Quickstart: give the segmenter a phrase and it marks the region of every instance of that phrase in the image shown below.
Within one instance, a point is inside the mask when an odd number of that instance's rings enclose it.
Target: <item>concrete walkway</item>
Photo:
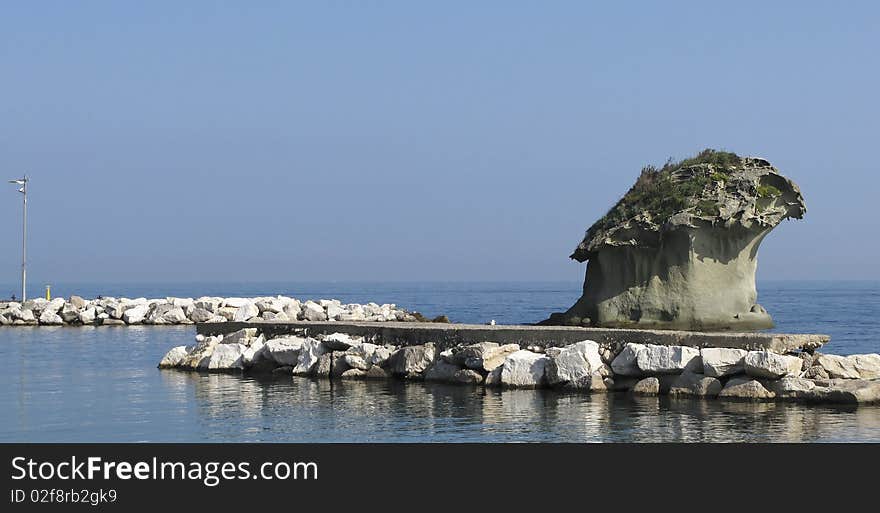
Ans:
[[[197,332],[204,335],[226,334],[244,328],[259,328],[264,333],[275,336],[305,331],[307,335],[325,334],[337,332],[373,338],[382,343],[398,345],[417,345],[433,341],[441,350],[455,345],[491,341],[503,344],[516,343],[524,347],[531,345],[546,347],[561,346],[584,340],[592,340],[598,343],[630,342],[643,344],[738,348],[747,350],[768,349],[778,353],[784,353],[801,349],[816,349],[829,341],[831,336],[818,334],[788,334],[757,332],[742,333],[734,332],[714,332],[710,333],[681,331],[595,328],[555,326],[507,325],[486,325],[398,322],[345,322],[325,321],[267,322],[233,322],[197,324]]]

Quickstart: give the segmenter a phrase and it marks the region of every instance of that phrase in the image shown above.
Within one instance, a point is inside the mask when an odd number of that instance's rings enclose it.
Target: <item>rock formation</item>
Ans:
[[[89,300],[75,295],[66,301],[61,297],[49,301],[39,298],[23,302],[0,302],[0,326],[62,325],[75,326],[171,325],[236,321],[243,322],[341,321],[348,322],[415,322],[428,320],[417,312],[410,312],[393,304],[344,304],[338,300],[303,301],[281,295],[272,297],[241,298],[233,297],[168,298],[161,299],[101,297]],[[444,315],[429,322],[450,322]]]
[[[837,356],[795,349],[784,354],[765,349],[746,351],[740,349],[630,343],[601,343],[587,339],[571,344],[522,347],[488,341],[456,345],[440,352],[434,343],[397,346],[390,343],[380,328],[368,337],[336,333],[318,333],[298,328],[287,334],[276,334],[261,327],[210,336],[197,335],[194,345],[173,347],[161,360],[158,367],[191,371],[297,375],[327,379],[398,379],[505,388],[550,388],[588,393],[628,392],[639,395],[660,395],[750,400],[856,404],[880,403],[880,354]]]
[[[660,169],[648,166],[625,196],[602,218],[590,227],[570,258],[588,263],[582,297],[565,314],[555,314],[543,323],[622,327],[698,330],[765,329],[773,326],[770,315],[758,304],[755,283],[758,247],[766,235],[785,218],[802,218],[806,210],[799,188],[765,160],[706,149],[694,158],[675,163],[670,161]]]

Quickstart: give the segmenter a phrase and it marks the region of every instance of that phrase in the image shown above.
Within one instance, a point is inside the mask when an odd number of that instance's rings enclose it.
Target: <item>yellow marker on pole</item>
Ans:
[[[51,300],[50,285],[46,285],[46,301]]]

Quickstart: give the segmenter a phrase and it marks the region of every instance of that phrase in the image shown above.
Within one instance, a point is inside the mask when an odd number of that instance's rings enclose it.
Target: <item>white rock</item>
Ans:
[[[744,367],[747,374],[755,377],[762,378],[777,379],[786,376],[796,376],[800,373],[803,360],[796,356],[781,355],[765,350],[760,351],[750,351],[744,358]]]
[[[59,325],[63,324],[63,319],[56,313],[52,309],[48,308],[41,313],[39,320],[40,325]]]
[[[231,344],[240,343],[245,345],[249,345],[251,340],[257,335],[257,328],[244,328],[234,332],[224,335],[222,343],[227,344]]]
[[[283,306],[283,311],[291,321],[295,321],[299,318],[301,311],[301,303],[295,299],[291,299],[291,301],[286,303],[284,307]]]
[[[248,302],[238,307],[232,320],[234,321],[243,322],[248,320],[259,315],[259,310],[256,305],[250,302]]]
[[[90,306],[85,309],[79,313],[79,321],[83,324],[88,325],[94,323],[96,318],[96,307]]]
[[[303,342],[300,350],[297,362],[292,371],[293,375],[308,375],[322,354],[327,352],[325,346],[318,340],[310,338],[306,338]]]
[[[757,380],[747,377],[732,377],[717,396],[721,398],[733,398],[755,400],[773,399],[775,395],[772,391],[768,390]]]
[[[825,354],[819,354],[814,359],[813,364],[821,366],[828,374],[830,378],[859,379],[873,379],[880,378],[880,355],[874,354],[867,354],[844,356]]]
[[[194,301],[193,306],[196,308],[200,308],[207,311],[211,313],[216,313],[218,309],[219,309],[223,302],[223,298],[211,297],[200,297]]]
[[[181,364],[188,354],[188,350],[187,346],[177,346],[168,351],[161,360],[159,364],[159,368],[171,368],[176,367]]]
[[[574,388],[588,388],[591,383],[591,375],[599,372],[603,365],[599,350],[599,346],[596,342],[587,340],[563,347],[550,358],[546,365],[546,376],[549,386],[557,386],[564,385]]]
[[[136,306],[128,309],[124,311],[122,318],[127,324],[136,324],[141,323],[144,319],[148,312],[148,305],[144,304],[140,304]]]
[[[184,322],[188,320],[182,306],[175,306],[170,310],[164,314],[163,313],[162,319],[166,322],[170,324],[178,324]]]
[[[194,307],[194,300],[191,298],[167,298],[167,301],[175,307],[179,307],[185,311],[189,308]]]
[[[368,370],[371,366],[361,356],[353,354],[345,354],[343,357],[345,362],[349,367],[358,369],[363,370]]]
[[[337,319],[338,317],[346,312],[341,305],[333,304],[327,305],[326,312],[328,319]]]
[[[767,389],[774,393],[777,397],[786,398],[798,398],[805,397],[811,391],[816,388],[816,384],[812,381],[808,379],[796,377],[785,377],[768,383]]]
[[[722,389],[722,384],[719,379],[699,374],[686,370],[676,377],[669,389],[669,395],[689,395],[703,397],[714,397],[718,395]]]
[[[202,341],[197,343],[193,348],[189,349],[186,356],[177,366],[190,369],[207,369],[211,355],[219,342],[219,337],[207,337]]]
[[[63,321],[69,323],[79,320],[79,309],[75,306],[66,302],[61,309],[59,314]]]
[[[214,317],[214,314],[208,310],[201,307],[194,307],[194,308],[189,315],[189,318],[193,321],[198,323],[207,322]],[[225,321],[225,318],[222,319]]]
[[[297,365],[300,351],[306,339],[301,337],[291,336],[281,337],[268,340],[265,344],[265,354],[279,365],[287,365],[292,366]]]
[[[303,318],[309,321],[323,321],[327,320],[327,316],[322,306],[312,301],[308,301],[302,305],[302,314]]]
[[[719,377],[736,374],[744,372],[744,367],[743,360],[748,352],[742,349],[724,348],[702,348],[701,355],[703,367],[703,372],[706,376],[713,377]]]
[[[267,312],[275,314],[279,313],[283,311],[283,303],[278,302],[276,298],[260,298],[254,302],[256,306],[261,314]]]
[[[363,337],[351,337],[350,335],[343,333],[333,333],[323,338],[322,340],[326,347],[335,351],[346,351],[351,347],[363,343]]]
[[[247,298],[242,298],[233,297],[229,298],[225,298],[221,306],[226,307],[239,308],[247,304],[252,304],[252,300]]]
[[[427,344],[403,347],[392,353],[388,361],[388,369],[393,375],[409,378],[417,378],[422,376],[424,372],[429,368],[435,359],[436,350],[433,343],[427,343]],[[363,350],[366,343],[361,346],[356,346]]]
[[[58,313],[62,308],[65,304],[64,298],[55,298],[48,302],[43,309],[43,311],[50,311],[54,313]]]
[[[371,366],[381,364],[390,358],[392,354],[392,350],[386,347],[364,342],[359,344],[351,346],[346,352],[360,357]]]
[[[222,316],[224,318],[228,321],[232,321],[237,313],[238,309],[237,307],[227,307],[223,306],[219,307],[216,313],[218,316]]]
[[[455,352],[450,362],[467,368],[483,370],[488,372],[503,364],[504,360],[506,356],[520,350],[519,344],[510,344],[502,345],[492,342],[480,342],[480,343],[468,345]]]
[[[857,354],[846,357],[850,360],[854,362],[856,368],[859,372],[861,379],[876,379],[880,378],[880,354]]]
[[[244,367],[248,367],[253,364],[257,354],[262,352],[265,345],[265,341],[262,336],[255,338],[243,351],[242,356],[242,363]]]
[[[229,344],[223,343],[216,346],[213,351],[208,362],[208,370],[220,370],[241,369],[244,367],[243,360],[243,354],[246,346],[239,344]]]
[[[693,370],[703,368],[698,360],[700,353],[699,349],[685,346],[668,346],[648,344],[637,354],[636,364],[643,373],[650,374],[675,374],[680,373],[686,369]]]
[[[544,355],[525,350],[521,350],[508,355],[501,367],[500,381],[502,385],[513,387],[530,387],[532,388],[540,386],[545,382],[545,368],[549,358]]]
[[[111,302],[106,305],[105,313],[106,312],[110,318],[117,319],[121,319],[126,309],[126,305],[120,302]]]
[[[646,347],[641,344],[627,343],[624,347],[611,363],[611,367],[615,375],[630,376],[641,376],[644,374],[637,364],[637,359],[640,352]]]

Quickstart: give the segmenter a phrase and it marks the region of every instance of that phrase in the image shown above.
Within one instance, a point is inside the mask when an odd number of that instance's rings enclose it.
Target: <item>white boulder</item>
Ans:
[[[264,351],[267,356],[279,365],[287,365],[292,366],[297,365],[300,351],[306,339],[302,337],[290,336],[285,337],[281,337],[268,340],[265,344]]]
[[[253,300],[246,298],[231,297],[229,298],[224,298],[221,307],[239,308],[247,304],[251,304]]]
[[[305,320],[312,321],[323,321],[327,320],[326,312],[322,306],[312,301],[306,301],[302,306],[302,315]]]
[[[876,354],[865,354],[845,356],[826,354],[818,354],[813,361],[813,365],[818,365],[825,370],[830,378],[857,379],[873,379],[880,378],[880,355]]]
[[[291,372],[295,375],[306,375],[310,374],[313,368],[318,361],[321,355],[325,354],[327,351],[321,342],[312,338],[306,338],[302,343],[296,364]]]
[[[86,325],[94,323],[96,318],[96,307],[91,306],[79,312],[79,320],[81,323]]]
[[[62,308],[65,304],[64,298],[57,297],[53,299],[44,305],[43,311],[50,311],[54,313],[58,313]]]
[[[508,355],[501,367],[500,378],[500,383],[504,386],[512,387],[533,388],[541,386],[545,383],[545,369],[546,365],[549,360],[547,356],[526,350],[520,350]]]
[[[700,354],[699,349],[685,346],[668,346],[648,344],[637,354],[636,364],[643,373],[650,374],[675,374],[680,373],[686,369],[692,370],[701,369],[702,365],[699,360]]]
[[[363,337],[353,337],[344,333],[333,333],[328,335],[322,339],[323,343],[330,349],[336,351],[345,351],[354,346],[363,343]]]
[[[149,309],[148,305],[144,304],[140,304],[136,306],[125,310],[122,316],[123,321],[128,324],[138,324],[142,322],[146,316]]]
[[[244,367],[248,367],[252,365],[257,357],[257,354],[265,354],[262,352],[265,345],[265,341],[262,336],[260,336],[252,341],[243,351],[242,356],[242,363]]]
[[[326,310],[326,314],[329,319],[338,319],[339,316],[345,313],[345,309],[339,304],[335,303],[327,304]]]
[[[736,374],[744,372],[743,358],[747,355],[748,351],[740,349],[726,348],[704,348],[700,351],[702,360],[703,372],[706,376],[715,377],[719,377]]]
[[[48,309],[43,310],[39,318],[39,323],[42,325],[59,325],[63,324],[63,319],[56,313],[52,309]]]
[[[785,376],[797,376],[801,371],[803,360],[796,356],[782,355],[766,350],[759,351],[750,351],[744,358],[744,369],[749,376],[760,378],[778,379]]]
[[[631,343],[627,343],[624,347],[611,363],[611,367],[615,375],[630,376],[641,376],[644,374],[637,364],[637,359],[640,352],[646,347],[641,344]]]
[[[753,400],[762,400],[771,399],[775,397],[774,393],[766,388],[757,380],[747,377],[733,377],[727,383],[717,397]]]
[[[248,320],[259,315],[259,309],[254,303],[250,302],[246,302],[237,308],[232,320],[234,321],[243,322]]]
[[[159,364],[159,368],[174,368],[181,364],[187,356],[188,352],[187,346],[177,346],[168,351],[161,360]]]
[[[201,307],[194,307],[189,316],[190,319],[194,322],[200,323],[207,322],[215,316],[211,311]]]
[[[219,309],[223,302],[223,298],[213,297],[200,297],[193,302],[194,308],[199,308],[207,311],[212,313],[216,313],[218,309]]]
[[[244,367],[243,360],[243,354],[247,347],[241,344],[231,344],[221,343],[216,346],[210,356],[207,367],[210,370],[226,370],[241,369]]]
[[[589,388],[592,381],[591,376],[600,372],[603,364],[599,351],[599,344],[593,341],[586,340],[563,347],[554,353],[546,363],[546,375],[547,383],[551,386],[565,386],[573,388]]]
[[[65,303],[61,309],[59,314],[65,323],[70,323],[79,320],[79,309],[70,303]]]
[[[249,345],[251,340],[257,335],[257,328],[244,328],[234,332],[224,335],[222,343],[227,344],[231,344],[240,343],[245,345]]]
[[[175,306],[163,314],[162,318],[166,323],[171,324],[179,324],[188,321],[188,319],[184,311],[183,307],[179,306]]]

